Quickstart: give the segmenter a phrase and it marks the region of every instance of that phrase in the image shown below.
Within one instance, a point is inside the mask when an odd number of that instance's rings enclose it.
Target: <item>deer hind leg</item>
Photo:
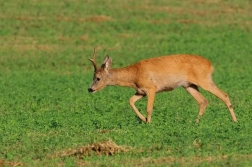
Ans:
[[[208,102],[204,97],[199,91],[197,86],[195,85],[191,85],[185,88],[194,98],[198,103],[200,108],[199,110],[198,119],[197,117],[197,121],[198,123],[200,119],[202,115],[203,115],[206,108],[208,104]]]
[[[141,95],[136,93],[135,95],[131,97],[129,101],[130,105],[140,119],[144,122],[146,122],[147,121],[145,117],[139,112],[134,103],[140,99],[144,97],[144,95]]]
[[[227,94],[221,90],[214,84],[212,80],[209,81],[211,82],[204,82],[199,84],[200,87],[208,91],[216,96],[222,100],[226,105],[229,110],[229,111],[234,122],[238,121],[237,120],[235,114],[233,110],[232,105]]]

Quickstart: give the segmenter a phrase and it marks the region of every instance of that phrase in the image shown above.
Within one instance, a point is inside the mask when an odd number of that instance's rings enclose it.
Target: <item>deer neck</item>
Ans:
[[[110,72],[110,81],[109,85],[118,85],[122,86],[131,87],[135,88],[135,84],[136,70],[134,68],[130,67],[125,67],[123,68],[116,68],[112,69],[108,72]]]

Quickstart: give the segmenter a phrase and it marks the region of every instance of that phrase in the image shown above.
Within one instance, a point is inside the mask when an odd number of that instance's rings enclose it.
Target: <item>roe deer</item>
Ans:
[[[94,73],[93,82],[88,90],[90,92],[96,92],[108,85],[117,85],[131,87],[135,89],[136,91],[135,95],[131,97],[129,101],[130,105],[141,120],[145,122],[151,122],[151,116],[154,102],[155,94],[159,92],[167,91],[171,91],[177,87],[182,86],[195,98],[199,105],[198,121],[203,114],[208,104],[208,102],[198,90],[198,86],[210,92],[222,100],[228,108],[234,122],[238,121],[237,120],[230,101],[228,95],[219,89],[212,80],[213,67],[210,62],[210,61],[200,56],[183,54],[165,56],[147,59],[141,61],[135,64],[122,68],[111,69],[112,60],[107,54],[100,68],[98,68],[95,60],[96,52],[94,48],[94,54],[92,59],[89,59],[92,63],[94,67]],[[145,96],[147,96],[147,119],[139,112],[134,103]]]

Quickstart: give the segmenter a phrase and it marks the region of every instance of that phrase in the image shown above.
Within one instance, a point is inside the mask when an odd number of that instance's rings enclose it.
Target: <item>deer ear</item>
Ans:
[[[107,71],[111,68],[112,63],[112,59],[108,57],[110,56],[107,55],[104,60],[101,66],[101,68],[102,68]]]

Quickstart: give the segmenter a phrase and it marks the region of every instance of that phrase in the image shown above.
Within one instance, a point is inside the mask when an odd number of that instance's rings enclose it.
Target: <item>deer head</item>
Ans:
[[[89,92],[92,93],[93,93],[102,89],[106,86],[108,85],[109,81],[109,71],[111,67],[112,63],[112,59],[107,55],[103,61],[103,62],[100,68],[98,68],[95,59],[96,53],[97,53],[95,48],[94,50],[94,54],[92,59],[89,59],[92,63],[94,67],[94,74],[93,81],[91,85],[88,89]]]

